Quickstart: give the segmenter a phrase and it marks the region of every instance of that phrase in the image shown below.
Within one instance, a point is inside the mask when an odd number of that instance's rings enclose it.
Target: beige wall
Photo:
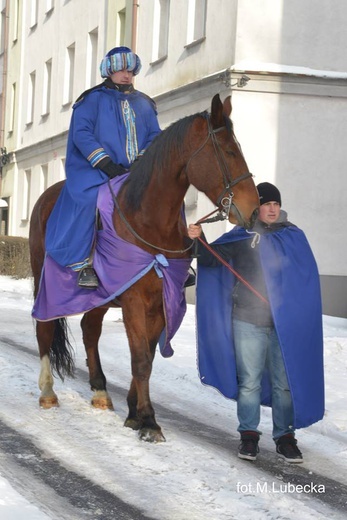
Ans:
[[[130,46],[136,42],[136,50],[142,59],[143,67],[135,86],[157,100],[161,128],[186,115],[209,109],[212,96],[219,92],[222,98],[231,93],[233,108],[232,117],[237,135],[250,169],[254,173],[256,183],[266,180],[277,184],[283,195],[284,206],[288,211],[290,219],[304,229],[314,252],[324,284],[324,292],[330,303],[347,278],[346,253],[343,226],[347,216],[344,198],[347,190],[345,134],[346,130],[347,63],[345,53],[346,45],[347,5],[345,0],[336,0],[332,9],[331,0],[321,0],[317,9],[317,0],[257,0],[208,0],[205,37],[187,46],[188,1],[180,0],[170,1],[167,56],[158,61],[153,60],[154,0],[136,1],[138,25],[137,33],[132,34],[132,0],[76,0],[67,2],[55,2],[54,11],[47,16],[44,12],[45,2],[39,2],[40,9],[37,26],[29,29],[28,2],[19,2],[23,9],[17,42],[10,40],[9,57],[10,68],[6,93],[12,82],[17,81],[16,126],[10,134],[5,126],[6,149],[12,153],[12,163],[4,167],[1,196],[10,197],[10,234],[28,236],[28,221],[22,220],[23,176],[26,169],[32,170],[33,183],[30,201],[31,207],[42,189],[41,166],[48,165],[50,183],[60,180],[65,153],[66,134],[70,121],[72,104],[62,105],[62,96],[66,47],[75,42],[76,61],[73,100],[86,88],[87,37],[89,32],[98,27],[98,65],[107,50],[122,43]],[[43,118],[40,112],[43,68],[45,61],[52,58],[54,64],[51,114]],[[188,195],[187,220],[193,221],[209,212],[211,206],[204,196],[190,191]],[[38,92],[33,123],[26,126],[28,75],[35,70]],[[228,227],[221,222],[206,229],[210,241]],[[251,80],[242,88],[234,84],[244,73]],[[339,307],[344,313],[343,296],[340,290]],[[124,26],[120,26],[123,8],[126,12]]]

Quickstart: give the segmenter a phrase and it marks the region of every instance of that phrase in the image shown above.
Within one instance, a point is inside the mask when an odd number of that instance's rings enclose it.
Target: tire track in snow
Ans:
[[[278,482],[279,476],[282,483],[297,486],[307,489],[313,486],[314,491],[319,486],[324,486],[325,492],[321,493],[313,491],[310,495],[304,497],[311,502],[317,500],[337,511],[347,513],[347,486],[336,480],[316,472],[312,472],[307,465],[297,465],[282,463],[274,452],[262,448],[255,467],[256,471],[262,471]],[[193,439],[201,445],[217,447],[224,451],[226,457],[236,458],[239,443],[239,439],[231,434],[225,435],[225,431],[186,416],[177,411],[173,411],[159,404],[153,403],[156,411],[156,415],[160,417],[160,421],[172,430],[176,430],[182,434]],[[126,415],[126,404],[127,389],[109,382],[108,389],[110,393],[123,399],[124,404],[116,407]],[[21,345],[12,339],[0,336],[0,341],[25,353],[38,358],[38,353],[27,347]],[[76,367],[76,378],[88,386],[88,372]],[[248,468],[255,463],[242,461]],[[136,520],[147,517],[135,516]],[[91,487],[96,485],[90,483]],[[109,517],[100,517],[104,519]]]
[[[56,520],[61,519],[72,520],[86,518],[105,520],[153,520],[134,507],[128,504],[96,484],[61,465],[59,461],[49,457],[35,446],[31,441],[0,420],[0,456],[2,471],[11,483],[21,491],[25,491],[41,510]]]

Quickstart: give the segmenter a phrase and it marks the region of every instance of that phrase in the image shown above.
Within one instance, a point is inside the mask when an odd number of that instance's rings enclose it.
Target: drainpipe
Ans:
[[[136,53],[137,37],[137,19],[139,4],[139,0],[133,0],[132,11],[132,23],[131,44],[131,48],[134,53]]]
[[[5,7],[5,17],[4,38],[3,61],[2,95],[1,112],[1,117],[0,140],[0,148],[4,147],[5,118],[6,100],[7,89],[8,55],[8,45],[9,23],[9,0],[6,0]]]
[[[5,16],[4,39],[3,59],[2,98],[1,108],[0,137],[0,145],[1,153],[6,150],[4,147],[5,118],[6,101],[7,79],[8,57],[8,44],[9,22],[9,0],[6,0],[5,7]],[[2,191],[2,168],[4,163],[0,163],[0,225],[2,221],[2,208],[7,207],[7,203],[1,199]]]

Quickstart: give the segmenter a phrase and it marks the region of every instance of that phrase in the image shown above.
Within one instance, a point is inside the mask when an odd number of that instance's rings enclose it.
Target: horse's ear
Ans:
[[[221,101],[218,93],[212,98],[211,109],[211,115],[210,119],[213,128],[218,128],[225,125],[225,121],[224,117],[229,118],[232,110],[231,101],[231,96],[229,96],[225,99],[223,105]]]
[[[232,110],[231,100],[231,96],[230,95],[224,100],[223,107],[223,112],[225,116],[229,118]]]
[[[213,129],[214,128],[218,128],[224,125],[225,124],[223,116],[223,105],[220,99],[220,98],[219,94],[216,94],[213,98],[211,104],[211,110],[210,121]]]

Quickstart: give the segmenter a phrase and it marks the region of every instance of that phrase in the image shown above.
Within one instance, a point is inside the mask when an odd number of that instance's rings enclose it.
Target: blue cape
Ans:
[[[321,420],[324,414],[324,383],[322,315],[319,275],[314,257],[304,233],[296,226],[289,226],[272,233],[262,235],[258,246],[273,317],[283,356],[294,407],[294,428],[302,428]],[[217,388],[226,398],[237,399],[238,391],[232,328],[232,289],[235,277],[225,266],[212,268],[199,265],[197,281],[197,300],[196,304],[197,320],[198,365],[201,383]],[[224,243],[242,239],[252,239],[251,235],[241,228],[235,228],[230,232],[225,234],[215,243]],[[271,406],[271,384],[268,375],[265,371],[262,386],[262,404]]]

